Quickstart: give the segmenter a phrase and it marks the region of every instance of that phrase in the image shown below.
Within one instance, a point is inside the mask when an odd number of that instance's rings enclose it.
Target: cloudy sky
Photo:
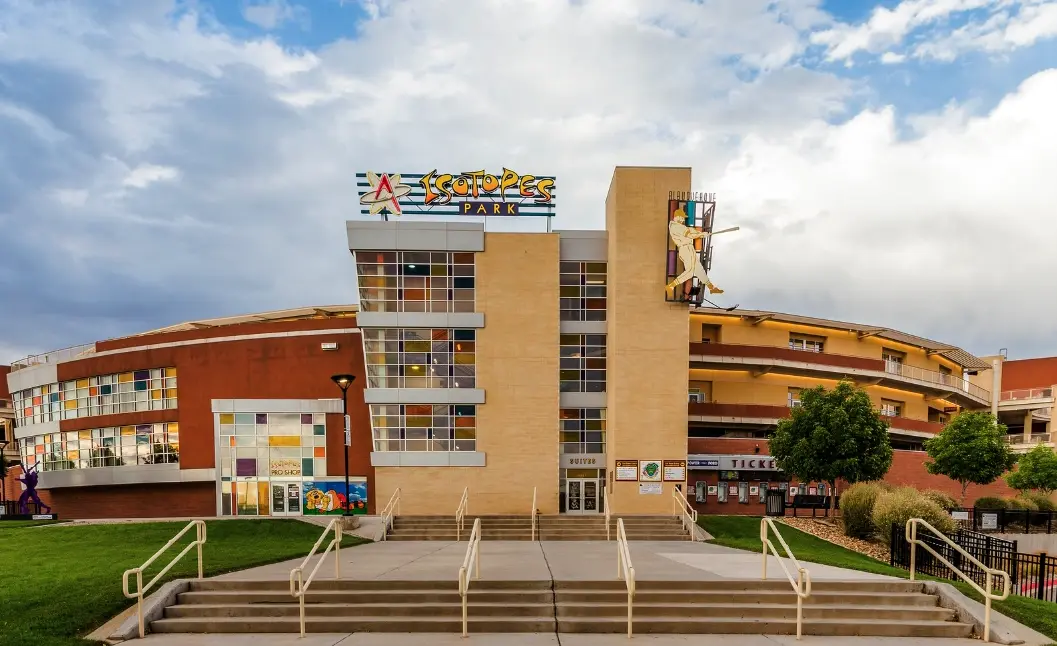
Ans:
[[[400,0],[0,0],[0,363],[38,352],[195,319],[307,305],[355,302],[353,266],[344,242],[344,219],[358,215],[354,172],[508,167],[559,178],[558,228],[601,228],[608,180],[615,165],[692,165],[695,189],[719,193],[718,222],[743,228],[717,244],[713,276],[731,304],[884,325],[963,346],[980,355],[1007,348],[1011,358],[1057,354],[1057,3],[1038,0]]]

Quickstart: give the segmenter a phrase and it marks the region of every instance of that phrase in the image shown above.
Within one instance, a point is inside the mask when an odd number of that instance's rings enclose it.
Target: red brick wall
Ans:
[[[895,450],[893,457],[893,463],[884,480],[898,486],[912,486],[920,490],[936,489],[947,493],[960,500],[961,492],[960,484],[946,477],[928,474],[923,466],[927,457],[924,452]],[[768,440],[740,438],[690,438],[688,444],[688,454],[732,454],[769,456]],[[747,504],[737,503],[737,495],[728,495],[728,502],[720,503],[710,496],[706,503],[694,503],[695,508],[701,513],[759,515],[764,512],[764,504],[757,502],[759,497],[750,497],[751,502]],[[987,486],[969,485],[964,502],[969,506],[978,498],[984,496],[1008,497],[1016,494],[1001,478]],[[690,470],[688,474],[688,491],[692,500],[696,481],[701,481],[715,485],[718,481],[717,471]],[[847,487],[847,483],[839,483],[840,491]],[[794,479],[792,484],[800,484]],[[759,453],[754,452],[758,445]],[[750,485],[759,485],[756,481]]]
[[[11,372],[10,366],[4,365],[0,365],[0,399],[5,400],[11,400],[9,389],[7,382],[7,375]]]
[[[839,367],[880,371],[884,369],[883,360],[826,353],[811,353],[779,347],[712,343],[697,343],[691,342],[689,348],[690,355],[717,356],[731,356],[735,357],[777,359]]]
[[[181,469],[214,468],[215,449],[212,399],[341,399],[341,390],[329,379],[332,374],[349,373],[358,377],[348,392],[349,413],[352,417],[352,445],[348,451],[350,475],[368,478],[368,510],[375,513],[374,472],[370,465],[371,435],[368,406],[364,402],[365,370],[359,333],[335,333],[327,334],[213,342],[165,348],[134,350],[57,364],[59,381],[150,368],[177,367],[178,409],[127,413],[61,421],[60,428],[67,431],[142,423],[176,421],[180,423]],[[166,342],[194,338],[256,333],[276,333],[300,329],[340,329],[354,327],[355,318],[339,318],[276,323],[249,324],[136,338],[137,344]],[[148,504],[131,501],[123,487],[82,487],[56,493],[56,512],[68,518],[73,511],[65,507],[92,495],[97,499],[114,496],[115,505],[95,505],[102,508],[149,510]],[[327,415],[327,469],[330,476],[344,474],[343,425],[340,414]],[[202,501],[192,496],[187,514],[168,513],[169,503],[157,505],[157,515],[215,515],[215,496],[212,483],[206,483],[209,490],[209,510],[200,507]],[[323,351],[319,345],[323,342],[338,342],[338,351]],[[128,340],[98,343],[100,351],[106,345]]]
[[[214,482],[191,483],[142,484],[115,486],[75,487],[49,490],[50,504],[61,519],[134,518],[173,517],[216,517],[216,491]]]
[[[337,329],[349,329],[356,328],[356,316],[347,317],[294,320],[290,321],[271,321],[251,322],[190,330],[121,338],[97,342],[96,347],[97,352],[126,348],[134,348],[150,345],[211,338],[249,335],[254,334],[273,334],[294,331]]]
[[[1007,390],[1041,388],[1047,388],[1057,384],[1057,357],[1006,361],[1002,363],[1001,387],[1003,391]]]

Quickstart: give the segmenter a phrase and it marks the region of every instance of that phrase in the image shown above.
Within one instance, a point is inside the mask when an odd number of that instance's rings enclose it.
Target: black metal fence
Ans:
[[[960,528],[983,533],[991,532],[1004,533],[1041,533],[1050,534],[1057,531],[1057,512],[1049,511],[1034,511],[1014,509],[999,509],[961,508],[952,510],[951,514],[958,524]]]
[[[948,537],[987,567],[1004,571],[1010,576],[1011,594],[1057,603],[1057,558],[1046,554],[1026,554],[1017,552],[1017,541],[1004,540],[969,530],[959,530]],[[978,566],[944,541],[930,532],[919,530],[918,540],[926,544],[979,585],[986,586],[986,575]],[[961,577],[925,549],[918,547],[915,557],[915,569],[922,574],[937,578],[960,581]],[[910,569],[910,547],[905,537],[905,527],[894,523],[891,528],[890,547],[890,565]],[[995,592],[1001,592],[1001,581],[994,578]]]

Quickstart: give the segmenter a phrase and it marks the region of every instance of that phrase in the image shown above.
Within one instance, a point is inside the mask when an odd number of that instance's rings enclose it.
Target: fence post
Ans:
[[[1052,534],[1052,529],[1053,511],[1047,511],[1047,534]]]
[[[1047,556],[1045,552],[1039,554],[1039,564],[1037,576],[1036,598],[1042,600],[1044,599],[1044,591],[1046,580],[1046,560]]]
[[[897,524],[892,523],[890,530],[890,566],[895,566],[896,533],[897,529]]]

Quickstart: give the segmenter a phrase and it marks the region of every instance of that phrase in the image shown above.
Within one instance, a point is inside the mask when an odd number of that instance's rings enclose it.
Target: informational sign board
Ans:
[[[639,472],[638,477],[640,481],[647,482],[660,482],[662,479],[662,462],[659,460],[639,460]]]
[[[686,480],[686,460],[663,460],[663,480],[673,482],[682,482]]]
[[[715,496],[718,495],[718,486],[714,485],[709,485],[707,488],[707,495],[711,496]]]
[[[615,479],[618,481],[638,481],[638,470],[639,464],[637,460],[616,460],[615,465],[616,474]]]
[[[954,520],[969,520],[969,515],[968,511],[952,511],[951,515]]]
[[[270,461],[270,474],[274,476],[301,476],[301,460],[293,458],[283,458],[281,459],[274,459]]]
[[[663,485],[659,482],[639,482],[639,491],[640,495],[654,495],[661,494]]]
[[[363,215],[397,216],[408,215],[506,217],[553,217],[555,213],[555,177],[519,173],[506,167],[498,171],[442,171],[435,169],[425,173],[391,173],[370,171],[356,174],[356,186]]]
[[[998,513],[983,513],[981,516],[980,528],[986,530],[994,530],[998,528]]]

